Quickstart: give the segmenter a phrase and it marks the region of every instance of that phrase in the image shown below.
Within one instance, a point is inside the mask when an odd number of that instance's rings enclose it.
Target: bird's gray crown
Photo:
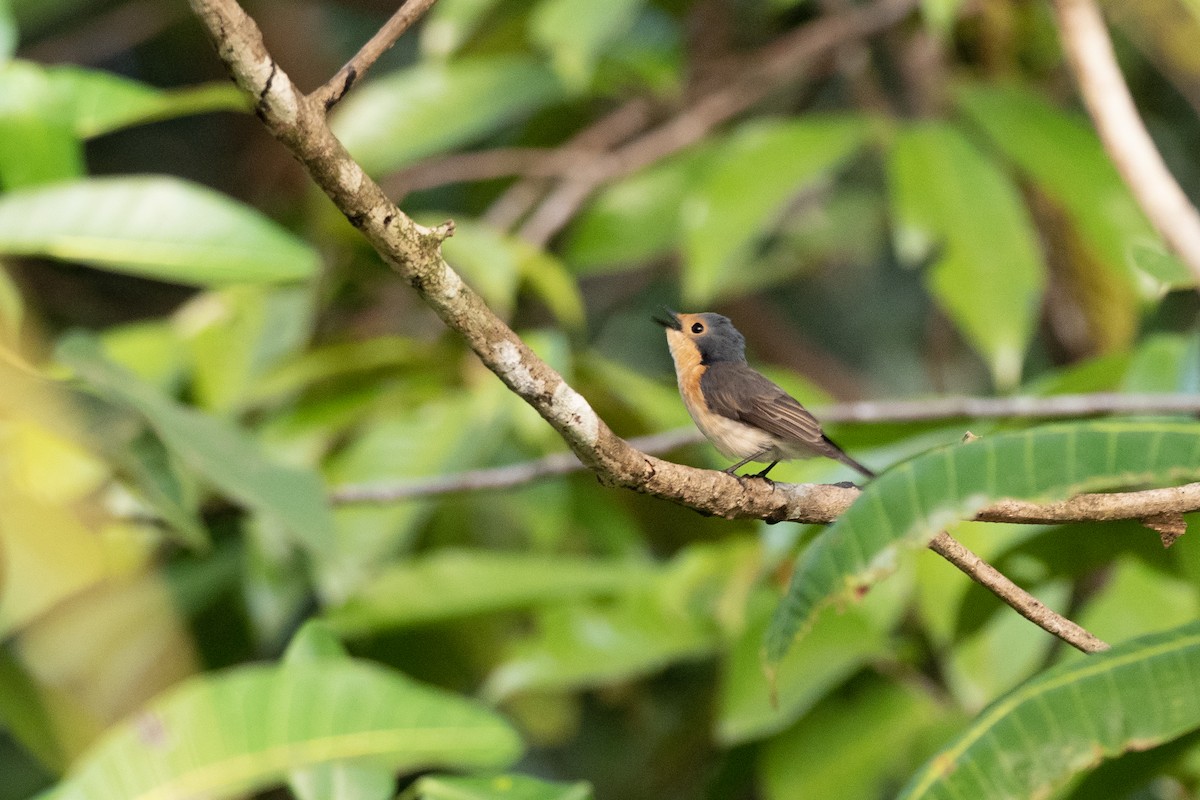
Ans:
[[[707,364],[722,362],[745,362],[745,340],[742,334],[736,329],[728,318],[719,314],[710,312],[694,315],[702,320],[705,326],[705,331],[694,338],[700,351],[702,363]]]

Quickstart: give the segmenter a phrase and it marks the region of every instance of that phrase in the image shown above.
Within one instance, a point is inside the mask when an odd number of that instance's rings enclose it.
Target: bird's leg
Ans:
[[[771,462],[768,466],[759,472],[749,477],[761,478],[768,481],[771,480],[767,478],[767,474],[773,467],[779,463],[779,459]]]
[[[736,476],[736,470],[752,461],[756,461],[770,452],[770,447],[759,452],[753,454],[745,458],[731,466],[723,470],[726,474],[734,475],[736,477],[765,477],[766,472],[770,470],[778,461],[774,462],[759,474],[752,476]]]

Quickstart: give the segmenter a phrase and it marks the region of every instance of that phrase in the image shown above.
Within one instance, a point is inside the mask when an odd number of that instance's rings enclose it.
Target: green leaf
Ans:
[[[458,51],[474,32],[479,29],[491,11],[500,4],[501,0],[440,0],[425,14],[419,35],[420,50],[423,54],[436,58],[444,58]]]
[[[507,774],[490,777],[424,776],[410,789],[401,796],[401,800],[590,800],[593,796],[590,784],[586,782],[563,783],[546,781],[524,775]]]
[[[391,771],[377,766],[365,765],[344,761],[335,761],[292,771],[288,778],[288,787],[299,800],[389,800],[394,796],[395,778]],[[327,663],[346,663],[350,660],[341,644],[323,624],[310,619],[303,624],[290,641],[284,656],[285,665],[307,665]]]
[[[718,643],[716,628],[683,609],[674,607],[657,594],[649,593],[625,595],[602,607],[558,606],[545,609],[537,614],[537,633],[514,645],[510,656],[489,677],[484,689],[484,697],[498,701],[520,692],[589,688],[651,673],[677,661],[697,659],[711,653]]]
[[[1119,753],[1150,748],[1200,726],[1200,623],[1193,623],[1164,632],[1139,638],[1100,653],[1059,665],[1034,679],[988,708],[959,736],[916,773],[900,796],[904,800],[920,798],[977,798],[981,800],[1021,799],[1048,796],[1072,777]]]
[[[992,436],[978,441],[939,448],[892,468],[869,483],[848,511],[800,556],[787,596],[780,604],[767,635],[767,658],[776,663],[787,653],[797,633],[809,626],[819,608],[839,598],[851,598],[887,573],[897,547],[925,547],[940,528],[971,515],[991,501],[1006,498],[1046,501],[1078,493],[1120,486],[1167,483],[1200,476],[1200,425],[1163,422],[1091,422],[1048,426]]]
[[[312,248],[254,210],[206,188],[174,178],[158,177],[100,178],[11,192],[0,196],[0,254],[37,255],[81,262],[104,268],[171,281],[197,285],[304,280],[315,275],[320,259]]]
[[[1013,181],[953,127],[940,123],[922,123],[903,130],[896,138],[888,165],[896,225],[896,247],[903,261],[911,263],[932,259],[926,279],[936,300],[988,364],[997,387],[1013,388],[1020,378],[1025,349],[1033,333],[1045,278],[1036,232]]]
[[[772,686],[762,668],[761,647],[770,614],[768,608],[762,613],[743,632],[729,654],[722,682],[716,737],[724,745],[735,745],[770,735],[785,728],[810,709],[824,696],[871,660],[888,652],[886,638],[858,608],[837,614],[831,609],[822,614],[802,648],[793,648],[776,668]]]
[[[681,209],[684,239],[683,293],[686,304],[703,307],[717,297],[745,292],[761,286],[745,265],[754,245],[777,221],[789,202],[802,192],[813,188],[862,146],[869,128],[860,117],[809,117],[799,121],[765,121],[745,125],[729,138],[709,169],[688,194]]]
[[[349,597],[345,603],[326,612],[325,621],[344,635],[359,635],[462,616],[530,606],[543,603],[609,595],[647,585],[654,573],[650,568],[637,564],[528,554],[449,550],[435,553],[413,561],[389,567]]]
[[[568,85],[583,88],[590,82],[597,62],[608,46],[629,31],[646,0],[612,0],[600,4],[592,0],[540,0],[529,17],[530,34],[533,41],[550,54],[558,73]]]
[[[449,64],[422,64],[370,81],[340,104],[332,122],[335,133],[360,164],[371,174],[384,173],[426,156],[472,142],[541,108],[564,98],[564,89],[551,71],[533,60],[511,56],[466,58]]]
[[[687,190],[704,170],[712,153],[712,147],[699,146],[664,160],[647,169],[604,187],[573,221],[565,236],[564,256],[576,271],[584,274],[597,273],[633,268],[649,260],[666,254],[677,246],[681,236],[680,207]]]
[[[210,83],[182,89],[165,91],[107,72],[66,65],[45,68],[49,89],[56,105],[56,119],[67,124],[75,135],[83,139],[94,138],[131,125],[214,111],[250,111],[249,102],[236,86],[228,82]]]
[[[315,554],[328,551],[333,535],[333,522],[322,483],[314,473],[273,463],[266,459],[258,445],[243,432],[225,422],[180,405],[105,359],[94,341],[85,335],[73,334],[64,338],[58,349],[58,358],[73,368],[79,377],[95,390],[142,415],[168,447],[183,461],[226,495],[280,521]]]
[[[923,740],[946,723],[949,713],[931,697],[914,687],[874,679],[855,684],[850,690],[829,695],[796,725],[765,743],[758,766],[766,800],[790,800],[794,798],[836,798],[840,800],[874,800],[884,796],[930,753]]]
[[[509,726],[492,712],[462,698],[417,683],[396,672],[368,662],[326,660],[319,663],[278,666],[248,666],[191,679],[159,697],[135,717],[111,730],[79,763],[53,793],[55,800],[110,798],[146,800],[152,797],[238,797],[281,782],[290,770],[343,760],[397,771],[433,767],[506,766],[520,753],[521,743]]]
[[[78,177],[85,173],[82,145],[67,120],[62,118],[51,83],[45,70],[38,65],[17,61],[0,68],[0,182],[6,190]]]
[[[1125,185],[1089,124],[1080,115],[1068,114],[1050,105],[1041,95],[1020,87],[965,85],[955,94],[960,109],[987,134],[990,143],[1009,159],[1067,215],[1093,257],[1120,278],[1124,285],[1152,296],[1158,291],[1146,277],[1178,284],[1179,274],[1166,260],[1171,258]],[[1135,280],[1134,266],[1142,270],[1142,280]]]

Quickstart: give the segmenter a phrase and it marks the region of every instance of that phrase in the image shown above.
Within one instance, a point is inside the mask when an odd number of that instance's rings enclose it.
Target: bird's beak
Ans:
[[[677,331],[682,329],[682,324],[678,318],[678,313],[664,306],[663,306],[660,313],[652,316],[653,320],[666,328],[672,329]]]

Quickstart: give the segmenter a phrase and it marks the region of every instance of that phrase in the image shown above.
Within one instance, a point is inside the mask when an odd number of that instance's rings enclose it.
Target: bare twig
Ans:
[[[1200,216],[1168,170],[1139,116],[1128,88],[1120,72],[1104,21],[1094,0],[1053,0],[1060,34],[1082,95],[1109,156],[1149,220],[1200,282]]]
[[[884,423],[933,421],[972,418],[1069,418],[1113,413],[1140,414],[1181,413],[1200,414],[1200,395],[1127,395],[1103,394],[992,398],[952,397],[913,401],[884,401],[845,403],[816,409],[817,417],[828,423]],[[586,469],[571,453],[556,453],[532,461],[435,477],[339,487],[330,493],[334,503],[387,503],[461,492],[509,488]],[[1142,513],[1149,515],[1161,514],[1188,502],[1186,498],[1163,495],[1161,510],[1148,509],[1125,516],[1086,516],[1100,513],[1098,506],[1084,511],[1081,498],[1065,504],[1011,506],[1006,518],[989,521],[1030,522],[1054,522],[1088,519],[1141,518]],[[692,425],[657,434],[627,440],[629,445],[646,454],[660,455],[689,444],[701,443],[704,437]],[[1119,510],[1124,502],[1120,495],[1104,494],[1096,498],[1114,498],[1111,508]]]
[[[309,96],[327,111],[343,98],[348,91],[359,81],[380,56],[392,47],[408,28],[434,5],[437,0],[406,0],[394,14],[358,52],[327,82]]]
[[[1107,650],[1110,646],[1077,624],[1050,609],[943,530],[930,543],[929,548],[943,557],[977,582],[986,587],[1025,618],[1069,644],[1086,653],[1092,653]]]

